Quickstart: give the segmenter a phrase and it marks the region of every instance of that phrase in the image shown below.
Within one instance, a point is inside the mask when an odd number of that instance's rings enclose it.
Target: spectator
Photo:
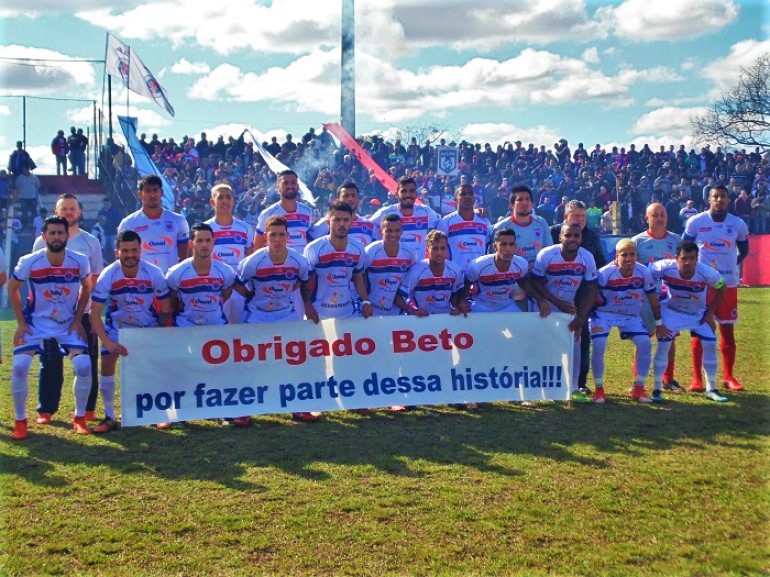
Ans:
[[[683,228],[686,224],[687,220],[692,216],[698,213],[698,211],[694,205],[694,201],[690,199],[686,201],[686,205],[680,210],[679,215],[679,219]]]
[[[33,220],[37,212],[41,185],[38,177],[31,172],[32,167],[27,163],[23,169],[22,173],[16,178],[16,187],[18,194],[21,207],[21,214],[20,219],[24,228],[31,226]]]
[[[743,187],[738,196],[734,201],[733,205],[734,209],[734,214],[742,220],[749,226],[751,222],[751,217],[752,213],[751,202],[747,189]]]
[[[68,141],[64,134],[64,130],[59,130],[51,143],[51,149],[52,153],[55,157],[56,163],[56,175],[67,175],[67,155],[69,151],[69,146]]]
[[[28,153],[24,148],[22,141],[17,141],[15,150],[11,154],[9,158],[8,171],[11,175],[11,186],[14,187],[16,178],[23,173],[24,168],[28,166],[32,170],[36,169],[36,165]]]

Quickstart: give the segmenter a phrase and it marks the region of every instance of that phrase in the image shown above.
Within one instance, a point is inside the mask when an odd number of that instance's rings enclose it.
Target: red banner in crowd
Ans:
[[[338,123],[326,123],[322,125],[336,137],[340,140],[341,144],[346,147],[355,158],[369,171],[373,170],[376,177],[381,184],[390,192],[396,193],[397,188],[397,184],[390,174],[377,164],[349,133]]]
[[[750,286],[770,286],[770,235],[751,235],[749,238],[749,256],[743,261],[742,268],[742,284]]]

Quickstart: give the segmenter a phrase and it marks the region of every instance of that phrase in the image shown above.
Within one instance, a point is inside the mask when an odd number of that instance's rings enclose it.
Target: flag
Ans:
[[[108,33],[105,58],[106,74],[122,78],[123,83],[129,90],[153,100],[173,117],[175,112],[167,97],[164,89],[135,52],[131,48],[116,37]]]
[[[255,148],[263,158],[269,169],[276,174],[288,169],[284,164],[277,159],[259,143],[250,130],[247,130]],[[316,200],[310,189],[302,180],[298,178],[298,183],[300,190],[300,195],[303,200],[312,206],[316,207]]]
[[[374,171],[374,175],[387,191],[396,193],[398,185],[393,177],[377,163],[339,123],[324,123],[323,126],[331,133],[338,138],[343,146],[369,171]]]
[[[162,204],[164,208],[173,211],[175,210],[175,196],[171,185],[154,163],[149,155],[141,144],[137,135],[137,118],[131,117],[118,116],[119,122],[134,161],[134,165],[141,178],[148,175],[156,175],[161,178],[163,191]]]
[[[453,147],[440,146],[436,148],[437,161],[436,176],[457,176],[459,173],[459,148]]]

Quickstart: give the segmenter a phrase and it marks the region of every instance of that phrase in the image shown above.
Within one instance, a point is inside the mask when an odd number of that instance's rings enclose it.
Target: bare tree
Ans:
[[[770,147],[770,53],[765,53],[750,68],[741,68],[740,78],[737,85],[719,99],[703,116],[691,118],[695,140],[699,142],[713,142],[725,146],[758,146],[764,150]]]

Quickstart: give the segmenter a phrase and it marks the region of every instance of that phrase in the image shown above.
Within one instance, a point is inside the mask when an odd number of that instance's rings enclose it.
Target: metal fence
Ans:
[[[2,133],[7,149],[6,154],[10,155],[17,141],[22,141],[37,166],[36,174],[56,174],[56,160],[51,150],[51,142],[59,130],[63,130],[67,137],[70,133],[70,127],[81,128],[89,141],[86,157],[86,174],[91,178],[96,178],[98,151],[101,144],[97,121],[97,102],[93,100],[65,98],[54,98],[23,96],[0,96],[0,109],[5,109]]]

